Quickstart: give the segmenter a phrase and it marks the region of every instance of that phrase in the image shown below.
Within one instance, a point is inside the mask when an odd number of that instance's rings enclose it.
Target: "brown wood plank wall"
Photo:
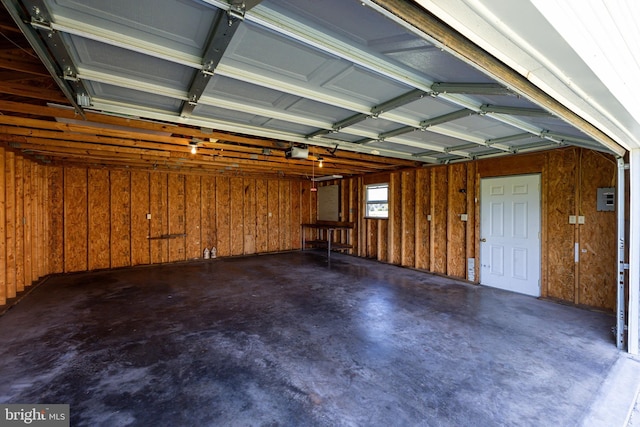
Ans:
[[[55,223],[53,240],[51,241],[44,223],[50,207],[47,188],[48,173],[44,166],[39,165],[10,150],[0,147],[0,307],[33,285],[35,281],[51,272],[49,265],[57,269],[61,268],[61,257],[52,255],[47,249],[52,241],[59,249],[61,244],[62,216]],[[54,186],[55,191],[62,191],[61,170],[56,168],[52,173],[57,179]],[[62,211],[62,204],[53,202],[57,211]],[[44,261],[44,257],[50,257],[54,262]]]
[[[49,187],[49,210],[60,214],[47,217],[49,226],[48,245],[58,249],[50,256],[53,272],[66,272],[180,261],[202,258],[205,249],[215,247],[217,256],[230,256],[300,249],[300,227],[304,212],[308,217],[312,209],[308,183],[295,181],[154,172],[48,167]]]
[[[617,243],[615,239],[601,237],[603,236],[616,236],[615,212],[607,211],[597,211],[597,187],[616,187],[617,165],[610,157],[603,158],[602,154],[593,151],[581,150],[578,172],[579,176],[579,196],[577,202],[578,215],[585,216],[585,222],[576,226],[579,231],[579,254],[578,273],[579,277],[578,304],[614,310],[613,303],[616,299],[616,288],[612,283],[612,271],[617,268],[615,256],[617,249]]]
[[[475,259],[474,282],[479,282],[478,238],[479,232],[479,193],[480,179],[484,177],[537,173],[542,175],[541,201],[542,213],[542,296],[612,311],[615,306],[615,270],[616,218],[614,212],[596,212],[596,199],[597,187],[615,187],[616,166],[613,157],[576,147],[533,154],[400,171],[391,173],[389,177],[367,178],[360,182],[359,187],[376,182],[390,182],[390,220],[363,219],[357,255],[391,263],[425,270],[458,278],[468,279],[467,264],[469,258]],[[361,197],[344,199],[351,203],[345,210],[365,206]],[[585,215],[585,224],[568,224],[569,215]],[[576,263],[574,259],[575,242],[579,244],[580,260]],[[462,220],[462,214],[467,214],[467,221]]]
[[[575,290],[576,268],[574,260],[575,227],[569,224],[568,219],[570,215],[575,215],[576,199],[576,172],[575,168],[577,157],[577,150],[568,150],[561,152],[553,152],[548,154],[548,173],[546,190],[549,197],[547,203],[547,256],[549,261],[546,278],[549,297],[567,301],[575,302]]]
[[[218,257],[299,249],[301,237],[300,223],[314,222],[317,213],[316,196],[309,181],[299,181],[120,170],[68,168],[38,164],[6,148],[0,148],[0,267],[0,305],[47,274],[187,260],[201,258],[204,248],[216,247]],[[615,304],[615,212],[597,212],[595,199],[597,188],[615,186],[616,164],[610,156],[576,147],[549,152],[441,166],[435,166],[387,173],[377,177],[355,177],[336,182],[340,185],[340,219],[354,222],[355,227],[348,239],[355,255],[460,278],[467,278],[467,259],[476,258],[475,278],[478,282],[478,266],[479,182],[484,177],[538,172],[542,178],[542,296],[612,311]],[[392,219],[384,220],[362,218],[363,186],[373,181],[390,183]],[[585,216],[585,224],[569,224],[568,215]],[[348,232],[341,232],[335,238],[346,244]],[[580,258],[575,263],[574,250],[577,242]]]

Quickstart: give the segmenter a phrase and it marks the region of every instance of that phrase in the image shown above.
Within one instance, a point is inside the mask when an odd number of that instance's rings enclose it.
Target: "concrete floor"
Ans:
[[[99,426],[310,425],[328,426],[407,425],[444,426],[551,426],[588,425],[598,417],[590,413],[614,367],[628,358],[615,349],[611,328],[615,321],[612,315],[588,311],[335,253],[329,265],[323,252],[308,251],[52,277],[0,318],[0,403],[70,403],[73,425]]]

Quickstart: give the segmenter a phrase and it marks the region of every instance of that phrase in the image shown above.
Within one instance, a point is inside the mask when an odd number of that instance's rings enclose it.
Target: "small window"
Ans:
[[[369,218],[388,218],[388,184],[382,184],[366,185],[366,211],[365,216]]]

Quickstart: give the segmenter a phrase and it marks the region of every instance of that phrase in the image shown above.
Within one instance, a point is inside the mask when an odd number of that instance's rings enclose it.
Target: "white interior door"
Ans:
[[[480,284],[534,296],[540,296],[540,175],[519,175],[510,177],[486,178],[481,180],[480,241]]]

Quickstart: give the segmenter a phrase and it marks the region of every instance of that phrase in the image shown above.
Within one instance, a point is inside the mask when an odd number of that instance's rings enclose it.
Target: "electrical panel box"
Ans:
[[[614,187],[609,187],[605,188],[597,188],[597,211],[615,211],[616,192]]]

